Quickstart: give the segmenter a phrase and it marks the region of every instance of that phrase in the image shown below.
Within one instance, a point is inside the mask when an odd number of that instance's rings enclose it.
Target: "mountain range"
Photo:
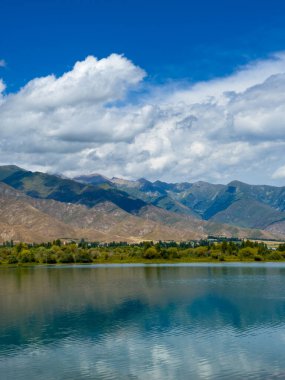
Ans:
[[[68,239],[81,239],[105,241],[127,241],[132,242],[144,240],[185,240],[205,238],[209,235],[217,235],[263,239],[285,239],[285,187],[250,185],[237,181],[233,181],[226,185],[203,182],[189,183],[168,183],[160,181],[152,182],[142,178],[134,181],[117,178],[107,178],[99,174],[83,175],[72,179],[50,174],[25,170],[13,165],[0,166],[0,241],[9,240],[35,242],[53,240],[57,238]]]

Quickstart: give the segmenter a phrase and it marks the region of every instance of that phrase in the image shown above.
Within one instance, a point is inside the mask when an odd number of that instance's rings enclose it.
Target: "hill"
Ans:
[[[0,180],[6,184],[34,198],[49,199],[76,204],[82,204],[91,207],[99,203],[107,201],[111,202],[128,212],[138,211],[141,207],[145,206],[145,202],[139,199],[135,199],[114,186],[106,183],[95,185],[84,184],[74,180],[64,178],[54,175],[38,172],[33,172],[21,169],[16,166],[2,166],[0,169]]]
[[[241,191],[235,184],[223,185],[213,185],[203,182],[194,183],[168,184],[160,181],[152,182],[142,179],[134,181],[107,178],[96,174],[96,183],[92,184],[92,176],[88,176],[88,184],[84,183],[84,176],[80,176],[80,181],[49,174],[29,171],[13,166],[0,167],[0,229],[0,240],[46,241],[58,238],[98,240],[102,241],[175,240],[185,240],[205,238],[209,235],[218,235],[254,238],[282,238],[285,234],[284,211],[276,209],[284,206],[282,188],[272,189],[269,201],[262,191],[243,184]]]
[[[152,183],[148,181],[148,187],[145,186],[145,182],[141,180],[135,181],[127,181],[125,180],[123,184],[116,180],[114,182],[118,188],[129,194],[170,211],[182,214],[192,215],[205,220],[216,222],[229,224],[241,227],[273,230],[273,225],[278,223],[278,231],[285,234],[285,230],[282,223],[285,219],[285,187],[279,187],[259,185],[250,185],[237,181],[233,181],[227,185],[217,184],[212,184],[205,182],[168,184],[164,182],[156,181]]]

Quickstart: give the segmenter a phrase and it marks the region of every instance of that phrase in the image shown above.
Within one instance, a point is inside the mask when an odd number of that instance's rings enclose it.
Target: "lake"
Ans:
[[[56,266],[52,267],[37,266],[28,268],[0,268],[0,380],[113,379],[232,379],[285,379],[285,264],[261,263],[243,264],[123,265]]]

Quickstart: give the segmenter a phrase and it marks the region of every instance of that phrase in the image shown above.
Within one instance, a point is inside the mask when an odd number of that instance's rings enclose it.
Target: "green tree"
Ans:
[[[35,257],[33,253],[27,249],[24,249],[19,252],[17,256],[20,263],[24,263],[35,262]]]
[[[257,253],[258,250],[256,248],[250,247],[246,246],[248,247],[241,248],[239,251],[239,256],[241,260],[245,259],[249,260],[254,258],[254,257]]]
[[[152,247],[147,248],[143,254],[143,257],[147,259],[151,259],[158,258],[159,256],[159,254],[154,246],[150,246]]]

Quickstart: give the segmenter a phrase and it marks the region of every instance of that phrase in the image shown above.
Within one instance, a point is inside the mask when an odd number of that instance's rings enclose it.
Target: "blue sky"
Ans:
[[[281,0],[216,0],[189,1],[184,0],[27,0],[1,0],[1,21],[0,25],[1,49],[0,54],[7,63],[6,70],[2,70],[1,74],[7,85],[7,92],[15,91],[32,78],[53,73],[59,75],[72,67],[75,61],[80,60],[91,54],[101,58],[113,53],[123,54],[147,71],[149,76],[148,80],[163,82],[178,78],[196,81],[230,74],[239,66],[255,59],[264,58],[273,52],[283,50],[285,45],[285,2]]]
[[[236,179],[250,183],[285,185],[285,2],[281,0],[217,0],[188,1],[184,0],[120,0],[1,0],[0,47],[0,164],[15,164],[28,169],[63,173],[70,176],[97,172],[112,177],[160,179],[167,181],[208,181],[216,183],[226,183]]]

